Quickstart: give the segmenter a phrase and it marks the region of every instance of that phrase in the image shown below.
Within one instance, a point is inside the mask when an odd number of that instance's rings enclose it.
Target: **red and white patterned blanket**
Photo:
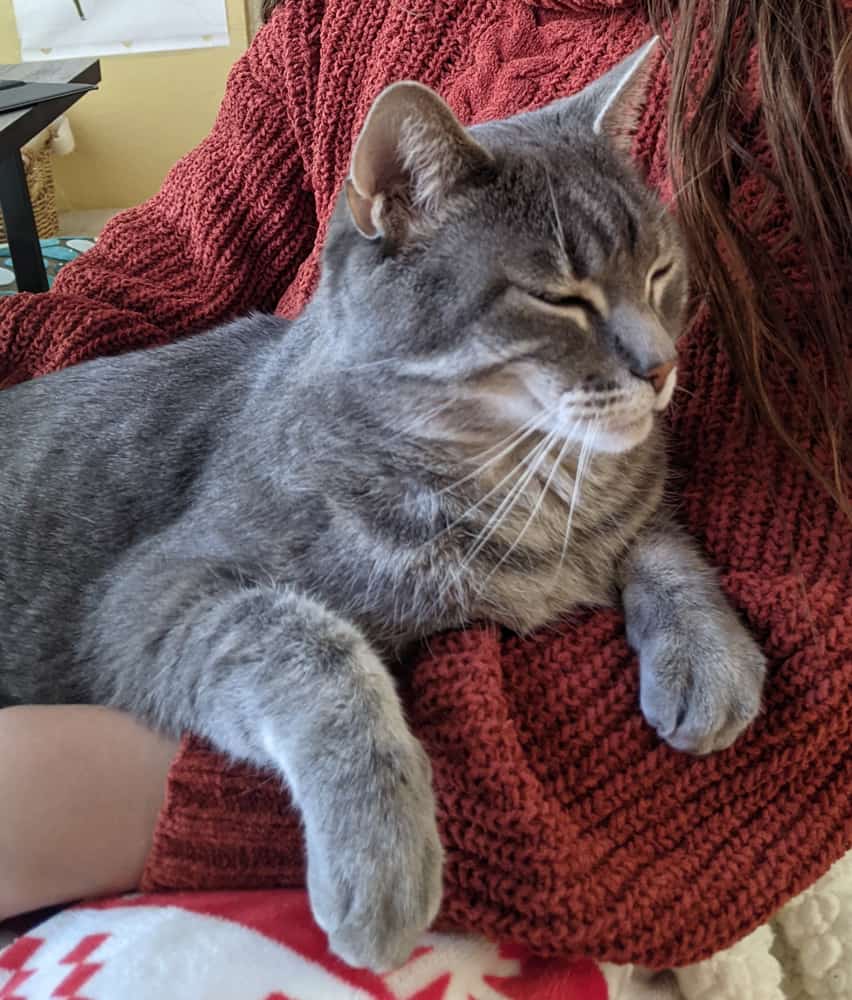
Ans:
[[[542,961],[509,946],[499,946],[474,937],[429,934],[404,967],[383,977],[350,969],[328,952],[325,936],[313,923],[304,892],[276,891],[142,895],[84,905],[64,911],[20,937],[0,953],[0,999],[5,1000],[217,1000],[611,1000],[605,971],[589,961]]]
[[[326,938],[313,922],[304,891],[229,892],[131,896],[68,908],[8,943],[9,934],[0,927],[0,1000],[352,1000],[845,1000],[852,997],[852,855],[851,851],[810,888],[783,907],[771,920],[725,951],[695,965],[654,976],[634,966],[597,965],[590,961],[541,961],[511,946],[499,946],[468,935],[428,934],[404,967],[384,977],[349,969],[328,953]]]

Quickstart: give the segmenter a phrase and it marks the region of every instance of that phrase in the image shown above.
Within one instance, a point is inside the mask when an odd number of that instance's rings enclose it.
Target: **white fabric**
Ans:
[[[225,0],[78,0],[86,19],[81,21],[73,0],[12,0],[22,49],[22,59],[26,61],[91,56],[115,55],[164,50],[224,46],[229,44],[229,38]]]

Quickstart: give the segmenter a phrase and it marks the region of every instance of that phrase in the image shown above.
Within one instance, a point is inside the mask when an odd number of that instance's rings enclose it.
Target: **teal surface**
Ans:
[[[79,256],[94,244],[93,238],[78,236],[66,236],[40,240],[41,248],[49,285],[52,285],[56,275],[63,265]],[[7,243],[0,243],[0,296],[11,295],[17,292],[13,267]]]

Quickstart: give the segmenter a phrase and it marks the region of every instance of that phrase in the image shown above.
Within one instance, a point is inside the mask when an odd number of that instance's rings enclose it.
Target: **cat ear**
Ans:
[[[658,40],[655,36],[593,83],[576,97],[588,107],[592,118],[591,127],[595,134],[608,136],[612,143],[622,152],[629,153],[635,131],[645,104],[649,77]]]
[[[427,87],[410,81],[391,85],[382,92],[372,106],[354,148],[349,177],[346,183],[346,196],[353,219],[360,232],[367,238],[388,237],[397,240],[410,230],[426,228],[437,221],[448,193],[467,177],[484,168],[491,162],[490,154],[475,142],[443,101]]]

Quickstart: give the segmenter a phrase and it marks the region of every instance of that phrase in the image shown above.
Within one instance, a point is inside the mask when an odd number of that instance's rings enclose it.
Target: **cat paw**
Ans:
[[[309,895],[314,918],[328,936],[330,949],[349,965],[383,973],[404,963],[437,914],[442,894],[442,849],[438,835],[429,763],[419,743],[411,736],[410,746],[398,747],[375,764],[382,772],[354,778],[340,786],[339,794],[317,824],[315,817],[306,816]]]
[[[717,621],[706,617],[691,628],[666,632],[645,643],[640,652],[640,695],[642,711],[647,721],[672,748],[694,754],[703,755],[728,748],[758,715],[767,664],[761,650],[734,616],[725,614]]]

